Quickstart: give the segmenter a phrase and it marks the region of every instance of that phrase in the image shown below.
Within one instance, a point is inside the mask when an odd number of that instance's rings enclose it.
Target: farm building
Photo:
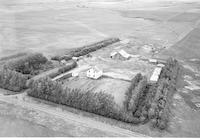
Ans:
[[[110,55],[111,58],[113,59],[126,60],[130,59],[131,57],[132,56],[123,50],[119,50],[121,51],[112,52]]]
[[[77,61],[80,59],[77,57],[72,57],[72,60]]]
[[[164,67],[166,65],[162,64],[157,64],[157,67]]]
[[[150,82],[154,83],[158,81],[160,74],[162,70],[162,67],[156,67],[154,70],[154,71],[151,77],[150,78]]]
[[[78,72],[72,72],[72,77],[76,77],[80,75],[79,74]]]
[[[149,62],[153,64],[157,64],[158,61],[155,59],[149,59]]]
[[[87,71],[87,77],[94,79],[98,79],[99,78],[103,75],[103,71],[99,68],[96,66],[95,66],[91,68]]]

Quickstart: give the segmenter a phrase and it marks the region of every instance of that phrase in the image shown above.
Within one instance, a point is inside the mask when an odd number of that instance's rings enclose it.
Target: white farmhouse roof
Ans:
[[[102,71],[99,67],[95,66],[94,66],[89,69],[92,69],[96,72],[101,72]]]
[[[154,71],[150,79],[151,82],[157,82],[159,78],[162,68],[163,67],[156,67],[154,70]]]
[[[96,66],[95,66],[91,68],[87,71],[87,77],[94,79],[98,79],[99,78],[103,75],[103,71],[99,68]]]

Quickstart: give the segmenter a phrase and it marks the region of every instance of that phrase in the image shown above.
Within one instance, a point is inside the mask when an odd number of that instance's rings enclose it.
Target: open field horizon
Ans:
[[[174,57],[180,62],[183,67],[183,72],[180,79],[181,83],[174,97],[173,109],[174,115],[170,124],[170,131],[161,132],[151,131],[151,128],[143,125],[135,125],[132,127],[128,124],[129,131],[140,133],[150,136],[165,137],[199,137],[200,125],[199,119],[200,115],[199,108],[195,105],[200,103],[200,76],[199,69],[200,55],[199,51],[200,37],[200,0],[11,0],[0,0],[0,58],[22,52],[26,52],[30,53],[35,52],[43,53],[48,58],[55,55],[62,55],[72,49],[81,47],[111,37],[116,37],[122,40],[129,39],[129,45],[115,46],[108,47],[91,53],[94,59],[87,58],[81,63],[85,64],[98,65],[103,68],[112,71],[116,71],[125,74],[130,71],[135,73],[139,71],[149,76],[154,68],[144,62],[141,62],[136,59],[125,62],[110,60],[109,55],[113,50],[123,49],[131,54],[165,59],[170,57]],[[16,131],[22,124],[22,130],[18,132],[13,133],[14,136],[111,136],[120,136],[116,133],[124,131],[116,129],[109,133],[103,130],[104,123],[109,126],[116,126],[126,130],[126,124],[118,121],[83,112],[75,109],[68,109],[64,111],[54,104],[50,105],[49,110],[56,110],[65,113],[69,110],[73,110],[69,114],[74,112],[78,116],[96,121],[98,125],[98,118],[102,124],[99,128],[82,125],[84,118],[79,122],[69,121],[65,121],[61,118],[55,117],[56,111],[49,114],[44,112],[40,109],[33,111],[23,108],[19,105],[15,108],[7,102],[3,102],[3,97],[0,104],[0,110],[4,113],[9,110],[9,114],[0,114],[0,121],[3,126],[0,136],[9,135],[9,127],[12,127],[11,131]],[[78,79],[68,83],[70,87],[86,88],[95,86],[100,89],[106,88],[110,93],[115,94],[115,88],[109,89],[114,85],[108,83],[124,84],[116,93],[119,94],[124,93],[130,83],[106,79],[101,79],[94,84],[93,80],[84,79]],[[28,102],[36,104],[41,102],[41,106],[47,103],[39,101],[27,97],[25,102]],[[147,46],[153,46],[158,53],[153,54]],[[121,96],[115,96],[122,107]],[[13,99],[27,95],[23,95],[9,96]],[[5,92],[4,90],[0,90],[2,97]],[[16,119],[15,112],[19,111]],[[63,127],[66,132],[62,131]],[[56,125],[58,121],[60,125]],[[83,85],[78,85],[82,82]],[[98,87],[101,83],[101,88]],[[72,130],[69,129],[72,125]]]

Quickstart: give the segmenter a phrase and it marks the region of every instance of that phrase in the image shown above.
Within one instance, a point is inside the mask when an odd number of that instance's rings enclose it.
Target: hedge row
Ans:
[[[91,52],[93,52],[104,47],[108,47],[107,46],[120,41],[119,38],[110,38],[106,39],[102,41],[88,45],[84,46],[80,48],[74,49],[76,50],[71,51],[64,56],[58,57],[60,56],[55,56],[51,58],[53,60],[60,61],[64,59],[67,61],[68,60],[72,59],[72,57],[77,57],[85,55]]]
[[[20,59],[15,59],[5,64],[5,67],[10,68],[8,69],[13,70],[23,74],[27,74],[36,75],[43,64],[44,64],[48,61],[46,57],[45,58],[42,54],[38,53],[34,53],[36,54],[30,54],[26,56],[22,57],[18,58]]]
[[[131,84],[127,92],[126,93],[124,105],[125,106],[125,110],[132,113],[134,118],[138,120],[139,122],[143,122],[148,119],[148,108],[146,106],[147,102],[148,104],[148,99],[147,99],[149,84],[148,86],[147,78],[139,73],[139,74],[136,75],[131,82]]]
[[[112,44],[117,42],[120,41],[118,38],[110,38],[105,40],[89,45],[88,45],[76,50],[73,52],[72,51],[73,56],[77,57],[85,55],[89,53],[97,50]]]
[[[148,120],[152,119],[153,126],[160,128],[158,129],[163,129],[167,128],[167,123],[169,120],[170,105],[172,101],[172,97],[174,92],[175,92],[176,87],[176,83],[179,70],[179,65],[177,61],[177,60],[170,58],[165,66],[162,70],[158,82],[153,84],[149,83],[147,83],[147,81],[146,77],[142,76],[141,74],[137,74],[131,82],[131,85],[128,90],[126,94],[126,99],[124,103],[125,109],[127,111],[132,113],[134,118],[138,119],[140,123],[143,122],[143,123],[148,121]]]
[[[154,127],[158,127],[160,129],[166,129],[168,125],[169,118],[170,112],[170,107],[172,100],[173,95],[176,89],[176,85],[179,69],[180,68],[178,63],[177,60],[170,58],[167,62],[166,66],[163,69],[159,78],[157,90],[155,94],[154,101],[153,101],[150,109],[149,110],[149,118],[153,119],[152,120],[152,123]]]
[[[118,108],[115,102],[114,101],[114,97],[109,94],[106,94],[102,92],[98,92],[87,91],[72,89],[67,88],[63,89],[61,84],[58,82],[53,81],[48,78],[42,78],[30,84],[30,88],[28,92],[28,95],[53,102],[77,108],[86,111],[104,116],[119,120],[130,123],[137,123],[139,122],[138,118],[134,118],[132,114]]]
[[[142,78],[142,77],[141,73],[138,73],[131,81],[131,85],[130,86],[125,94],[125,98],[124,105],[125,108],[128,112],[128,108],[130,100],[135,88],[138,84],[139,82]]]
[[[147,83],[147,79],[146,77],[142,77],[142,78],[138,84],[134,89],[132,92],[133,92],[131,97],[130,100],[129,104],[128,105],[128,110],[130,110],[134,113],[135,113],[137,108],[141,102],[140,101],[143,96],[144,92],[146,88]]]
[[[28,78],[28,77],[22,74],[15,71],[10,70],[4,67],[4,69],[3,67],[0,71],[0,87],[4,89],[7,89],[13,91],[18,92],[24,89],[26,89],[26,82]]]
[[[48,77],[53,78],[54,78],[59,75],[68,71],[76,67],[77,65],[76,61],[70,61],[69,63],[64,66],[60,68],[55,72],[48,75]]]
[[[27,55],[27,53],[18,53],[13,55],[12,55],[0,58],[0,61],[4,61],[17,58],[20,57]]]
[[[73,55],[65,55],[63,56],[55,56],[51,57],[51,60],[59,61],[63,60],[68,61],[72,59]]]
[[[155,101],[152,104],[152,106],[149,112],[150,118],[152,118],[152,123],[154,127],[158,127],[159,129],[163,129],[167,128],[167,124],[169,115],[169,107],[168,105],[169,101],[169,97],[168,99],[170,93],[169,92],[168,87],[169,89],[169,85],[168,80],[163,79],[162,82],[161,80],[157,89],[155,97]]]

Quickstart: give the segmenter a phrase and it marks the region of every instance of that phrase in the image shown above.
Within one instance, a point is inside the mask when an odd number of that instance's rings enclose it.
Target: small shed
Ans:
[[[87,71],[87,77],[89,78],[96,79],[100,78],[103,74],[103,71],[99,68],[96,66],[95,66],[91,68]]]
[[[79,75],[79,73],[77,72],[72,72],[72,77],[78,77]]]

